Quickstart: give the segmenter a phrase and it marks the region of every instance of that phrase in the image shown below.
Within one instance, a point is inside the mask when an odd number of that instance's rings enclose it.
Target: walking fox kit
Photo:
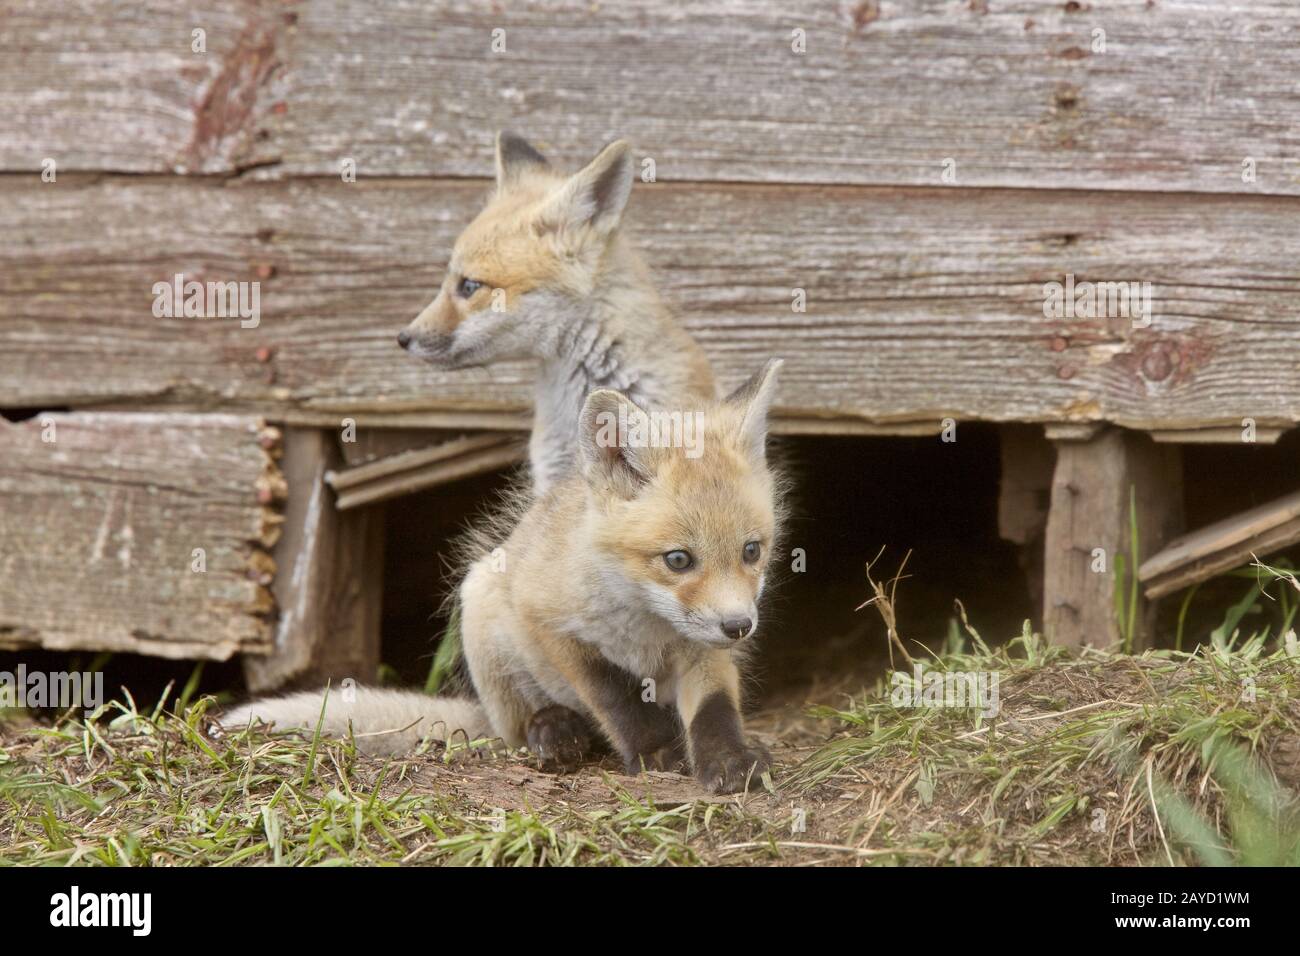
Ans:
[[[555,172],[545,158],[521,138],[504,133],[497,138],[497,191],[456,242],[437,298],[399,335],[399,343],[413,354],[444,368],[464,368],[512,359],[539,358],[530,458],[535,491],[541,492],[573,469],[578,411],[593,388],[614,388],[645,409],[695,407],[718,396],[705,353],[675,320],[655,289],[646,266],[618,228],[633,185],[633,159],[627,142],[613,142],[582,170],[567,178]]]
[[[328,695],[322,732],[336,736],[352,731],[363,749],[388,753],[407,751],[426,735],[444,739],[459,727],[471,737],[501,737],[510,747],[526,744],[545,765],[569,766],[594,749],[596,731],[617,751],[628,771],[673,764],[685,755],[702,784],[719,793],[741,789],[769,764],[767,752],[744,736],[740,714],[741,664],[758,621],[757,605],[778,530],[778,486],[765,458],[767,416],[779,363],[774,360],[726,400],[704,410],[702,441],[694,458],[683,448],[640,444],[630,436],[646,430],[647,413],[619,392],[598,389],[586,399],[578,423],[579,469],[529,506],[502,547],[474,562],[460,589],[463,645],[478,701],[434,698],[415,692],[363,690]],[[277,725],[311,727],[322,719],[322,694],[309,692],[240,707],[226,722],[235,727],[256,716]]]
[[[501,549],[475,562],[459,591],[465,655],[479,702],[363,688],[330,695],[322,729],[332,735],[354,732],[362,749],[386,754],[407,751],[427,735],[443,740],[454,730],[528,746],[545,765],[569,767],[604,740],[615,747],[630,771],[688,757],[698,777],[713,790],[734,791],[767,765],[767,754],[744,737],[739,714],[741,661],[758,621],[756,605],[777,529],[777,489],[764,457],[766,418],[778,363],[771,363],[724,403],[715,404],[716,388],[705,354],[671,316],[618,226],[631,189],[632,161],[626,143],[613,143],[573,177],[562,177],[524,140],[504,133],[497,140],[497,193],[457,241],[438,297],[399,336],[400,345],[439,367],[462,368],[527,356],[541,359],[530,453],[535,504],[520,503],[496,522],[502,532],[519,520]],[[706,409],[704,432],[691,449],[639,446],[626,429],[659,409]],[[283,726],[315,726],[323,700],[316,691],[247,705],[228,715],[227,726],[243,724],[255,716]]]

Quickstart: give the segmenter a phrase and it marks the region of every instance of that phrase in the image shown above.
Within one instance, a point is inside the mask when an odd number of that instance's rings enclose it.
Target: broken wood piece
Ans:
[[[357,422],[355,430],[347,439],[340,433],[339,444],[342,455],[341,468],[350,468],[404,452],[421,449],[453,439],[462,434],[463,430],[452,431],[432,428],[400,428],[370,427]],[[527,427],[517,430],[526,431]]]
[[[340,492],[381,478],[408,471],[481,449],[502,445],[510,441],[516,440],[515,436],[487,433],[464,437],[421,448],[402,451],[349,468],[327,472],[324,479],[331,487]]]
[[[341,511],[379,502],[463,478],[516,464],[525,457],[526,444],[520,435],[512,433],[490,433],[465,437],[427,448],[404,452],[351,468],[326,473],[325,480],[337,493],[335,508]]]
[[[1045,438],[1043,430],[1035,427],[1011,424],[998,429],[1001,466],[999,486],[998,515],[999,538],[1022,546],[1041,538],[1046,525],[1056,453],[1052,443]]]
[[[270,586],[276,570],[270,551],[280,532],[284,482],[274,462],[280,435],[254,416],[216,414],[94,413],[44,413],[20,423],[0,423],[0,647],[139,653],[174,659],[226,660],[237,652],[265,653],[273,641],[275,603]]]
[[[1253,558],[1260,558],[1300,542],[1300,490],[1281,498],[1212,524],[1171,541],[1168,546],[1142,563],[1139,575],[1149,599],[1165,595],[1250,563]]]
[[[999,537],[1018,546],[1017,561],[1023,571],[1033,607],[1041,607],[1044,583],[1043,550],[1056,454],[1055,447],[1046,437],[1042,428],[1033,425],[1007,424],[998,429],[1001,464],[997,515]]]
[[[1110,428],[1088,441],[1059,441],[1046,532],[1043,612],[1045,632],[1053,644],[1106,647],[1122,642],[1130,620],[1135,651],[1150,634],[1151,609],[1138,593],[1138,606],[1129,608],[1134,574],[1144,554],[1150,555],[1181,530],[1183,511],[1181,452],[1177,446],[1157,445],[1147,435]],[[1136,563],[1132,558],[1131,502],[1136,517],[1138,553]],[[1126,612],[1123,627],[1117,613],[1117,597],[1122,597]]]
[[[379,663],[383,562],[383,508],[340,514],[331,505],[322,478],[342,458],[332,430],[289,427],[284,430],[282,469],[288,488],[283,533],[273,553],[280,569],[273,586],[279,613],[272,652],[262,657],[246,656],[243,661],[245,677],[251,691],[258,693],[293,685],[318,685],[350,678],[361,684],[374,681]]]

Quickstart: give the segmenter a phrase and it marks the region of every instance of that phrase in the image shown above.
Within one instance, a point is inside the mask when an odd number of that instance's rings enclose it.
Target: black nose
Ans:
[[[411,340],[410,334],[405,330],[398,333],[397,340],[400,347],[404,349],[408,348]]]
[[[721,623],[721,628],[724,634],[730,639],[735,640],[745,637],[749,633],[752,628],[752,620],[747,617],[739,617],[735,618],[724,619]]]

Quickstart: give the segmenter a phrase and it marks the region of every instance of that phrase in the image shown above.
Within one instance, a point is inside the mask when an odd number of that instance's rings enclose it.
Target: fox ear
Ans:
[[[502,189],[516,180],[521,173],[530,169],[549,168],[548,160],[521,136],[507,131],[502,131],[497,134],[496,145],[496,176],[498,189]]]
[[[633,161],[629,144],[622,140],[609,144],[583,169],[571,177],[546,204],[541,214],[541,221],[544,226],[560,230],[588,225],[602,235],[609,233],[618,225],[632,189]]]
[[[609,389],[597,389],[587,397],[580,415],[579,436],[582,473],[589,485],[597,489],[608,488],[624,498],[632,498],[654,474],[647,443],[635,439],[635,434],[647,435],[648,416],[622,393]]]
[[[752,457],[759,462],[765,461],[765,449],[768,426],[768,415],[775,393],[777,374],[784,361],[780,359],[769,359],[764,366],[727,397],[726,403],[741,409],[740,440]]]

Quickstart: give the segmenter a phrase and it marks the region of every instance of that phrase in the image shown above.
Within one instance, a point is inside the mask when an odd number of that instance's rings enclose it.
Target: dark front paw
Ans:
[[[526,743],[543,771],[564,772],[577,768],[594,749],[593,731],[587,719],[579,713],[560,705],[552,705],[535,712],[528,722],[526,729]]]
[[[715,750],[696,755],[696,777],[703,786],[712,793],[730,793],[745,790],[747,785],[752,790],[760,787],[759,776],[771,767],[771,756],[765,747],[754,741],[748,741],[744,746],[736,749]]]

